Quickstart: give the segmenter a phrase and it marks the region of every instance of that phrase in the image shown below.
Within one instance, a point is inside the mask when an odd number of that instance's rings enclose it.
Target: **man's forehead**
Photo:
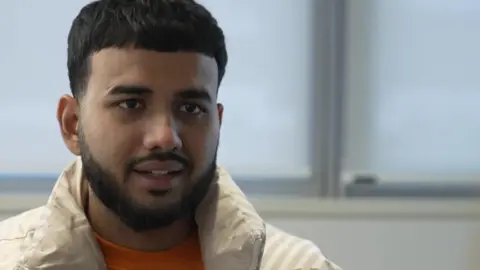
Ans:
[[[218,81],[218,73],[216,60],[200,53],[188,52],[159,52],[141,49],[123,48],[108,48],[95,53],[91,58],[91,66],[90,81],[96,89],[99,87],[105,90],[109,88],[124,84],[135,85],[141,85],[152,88],[184,88],[199,87],[216,92]]]

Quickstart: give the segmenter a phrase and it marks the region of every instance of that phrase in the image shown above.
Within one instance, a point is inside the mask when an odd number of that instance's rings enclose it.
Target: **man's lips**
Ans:
[[[166,161],[150,160],[152,161],[148,161],[142,162],[136,165],[133,169],[135,172],[142,173],[148,173],[159,176],[182,171],[186,168],[184,165],[176,161]]]
[[[186,167],[184,164],[174,160],[168,160],[164,161],[156,160],[148,160],[139,163],[134,166],[132,175],[135,182],[142,187],[148,190],[168,190],[180,184],[181,180],[179,176],[185,171]]]

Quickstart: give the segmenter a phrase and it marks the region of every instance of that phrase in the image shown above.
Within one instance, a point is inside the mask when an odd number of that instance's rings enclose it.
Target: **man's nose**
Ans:
[[[145,147],[149,149],[154,149],[158,148],[164,151],[170,151],[176,149],[180,149],[182,146],[182,142],[179,135],[178,128],[175,122],[171,119],[167,117],[160,117],[162,118],[152,122],[146,131],[144,142]]]

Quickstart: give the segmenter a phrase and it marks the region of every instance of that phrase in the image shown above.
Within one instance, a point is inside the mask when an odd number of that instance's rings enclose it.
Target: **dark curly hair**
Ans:
[[[162,52],[168,52],[185,51],[202,53],[215,59],[218,67],[219,85],[223,77],[227,62],[227,54],[224,35],[216,20],[206,8],[192,0],[97,0],[83,7],[73,22],[68,37],[68,58],[67,63],[71,92],[76,99],[84,94],[90,70],[90,56],[96,52],[109,47],[116,47],[120,48],[128,46]]]

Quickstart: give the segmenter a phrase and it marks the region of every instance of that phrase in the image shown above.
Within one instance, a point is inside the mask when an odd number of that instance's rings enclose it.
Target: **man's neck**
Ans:
[[[179,220],[168,226],[160,229],[139,233],[131,229],[127,226],[109,209],[94,195],[90,194],[88,197],[87,211],[89,220],[95,233],[106,240],[120,246],[134,250],[151,252],[156,251],[163,251],[168,250],[182,243],[189,235],[193,228],[191,220]]]

